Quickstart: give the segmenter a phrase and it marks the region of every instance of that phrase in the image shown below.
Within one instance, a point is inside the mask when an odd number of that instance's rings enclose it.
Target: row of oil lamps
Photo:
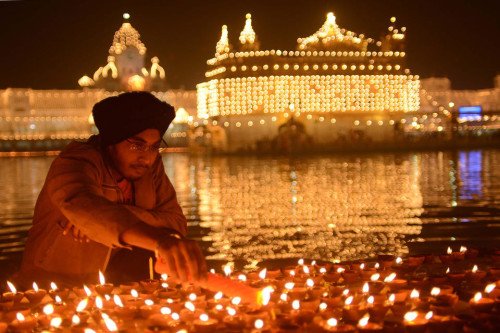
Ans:
[[[0,300],[0,332],[159,332],[286,332],[472,332],[495,331],[500,328],[500,251],[478,256],[478,250],[461,247],[459,251],[449,250],[442,255],[416,255],[403,259],[390,256],[379,256],[377,261],[360,261],[341,263],[307,262],[301,258],[296,265],[274,270],[265,269],[245,273],[235,272],[229,264],[224,266],[220,286],[210,286],[210,290],[191,284],[177,284],[164,274],[158,279],[150,279],[116,286],[105,281],[104,275],[99,271],[99,284],[62,289],[52,282],[49,290],[41,289],[33,282],[33,289],[20,293],[10,281],[5,284],[11,291],[5,291]],[[244,286],[241,295],[227,295],[215,289],[227,290],[223,281],[236,282]]]

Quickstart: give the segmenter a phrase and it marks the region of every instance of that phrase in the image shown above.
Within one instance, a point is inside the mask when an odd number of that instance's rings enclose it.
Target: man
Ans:
[[[187,232],[187,223],[176,198],[176,193],[165,172],[159,150],[163,135],[175,116],[174,107],[145,92],[129,92],[102,100],[93,106],[92,114],[100,135],[93,136],[85,143],[73,142],[53,161],[35,207],[33,225],[29,232],[18,281],[54,281],[66,284],[76,284],[96,281],[99,270],[105,271],[111,256],[117,251],[134,251],[138,248],[154,252],[168,264],[169,275],[182,281],[203,279],[206,273],[205,260],[196,242],[184,238]]]

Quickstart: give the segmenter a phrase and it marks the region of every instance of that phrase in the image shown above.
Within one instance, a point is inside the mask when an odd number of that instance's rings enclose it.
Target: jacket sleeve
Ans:
[[[139,219],[122,205],[113,202],[105,198],[99,181],[101,177],[98,165],[100,159],[85,158],[80,156],[76,158],[70,156],[66,157],[60,156],[54,160],[47,177],[47,190],[52,201],[69,221],[77,227],[90,239],[110,247],[124,247],[120,240],[120,235],[135,224],[140,223]]]
[[[142,221],[152,226],[156,227],[173,229],[185,237],[187,234],[187,221],[177,200],[175,189],[166,175],[163,163],[160,157],[158,159],[153,167],[153,183],[156,199],[156,203],[154,208],[149,210],[134,206],[125,206],[138,217]]]

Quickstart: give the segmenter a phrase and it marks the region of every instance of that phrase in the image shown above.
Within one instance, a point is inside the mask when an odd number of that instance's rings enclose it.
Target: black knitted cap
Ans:
[[[158,129],[162,138],[175,116],[175,109],[169,104],[160,100],[148,92],[127,92],[116,96],[109,97],[95,104],[92,110],[92,113],[96,127],[98,128],[102,144],[106,146],[116,144],[141,132],[147,129]]]

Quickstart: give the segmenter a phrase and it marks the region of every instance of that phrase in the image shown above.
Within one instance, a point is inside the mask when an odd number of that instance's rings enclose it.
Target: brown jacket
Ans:
[[[165,172],[161,157],[157,158],[152,167],[141,179],[134,182],[135,196],[135,206],[121,204],[122,194],[112,174],[112,170],[98,147],[95,136],[85,143],[73,142],[53,161],[35,207],[33,225],[29,232],[21,268],[17,278],[20,284],[32,281],[54,280],[63,283],[75,284],[90,281],[97,282],[98,270],[105,271],[112,248],[126,247],[119,242],[121,234],[136,223],[146,223],[156,227],[174,229],[185,236],[187,231],[186,219],[177,201],[175,191]],[[87,243],[76,242],[71,235],[63,235],[63,229],[69,221],[84,233],[91,241]]]

